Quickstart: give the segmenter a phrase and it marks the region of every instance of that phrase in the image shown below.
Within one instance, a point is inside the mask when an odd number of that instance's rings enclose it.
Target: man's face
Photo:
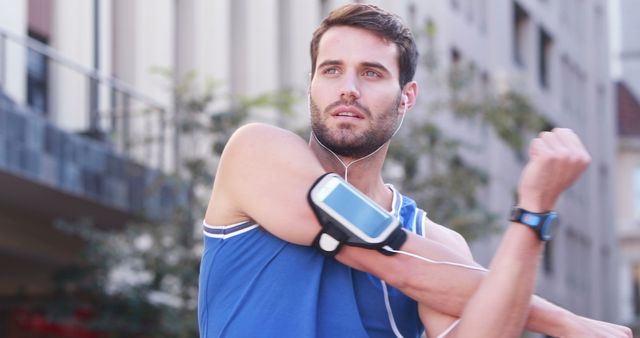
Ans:
[[[320,141],[339,155],[354,158],[368,155],[391,138],[400,120],[401,91],[399,87],[399,71],[397,49],[395,45],[366,30],[343,26],[328,29],[320,40],[315,72],[310,85],[310,107],[313,132]]]

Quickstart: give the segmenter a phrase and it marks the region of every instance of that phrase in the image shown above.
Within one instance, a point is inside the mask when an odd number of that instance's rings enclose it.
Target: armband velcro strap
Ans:
[[[388,246],[394,250],[399,250],[404,243],[405,243],[407,239],[407,235],[405,231],[404,231],[402,227],[398,227],[389,237],[386,242],[386,246]],[[391,256],[396,254],[395,252],[389,251],[383,248],[378,251],[388,256]]]
[[[322,230],[318,234],[313,241],[312,246],[321,252],[324,256],[335,256],[340,250],[343,244],[347,240],[347,236],[334,227],[328,227],[324,226]]]

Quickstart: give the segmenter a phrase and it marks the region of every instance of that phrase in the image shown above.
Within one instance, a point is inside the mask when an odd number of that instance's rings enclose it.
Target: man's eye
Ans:
[[[380,77],[380,75],[379,73],[374,71],[368,70],[369,71],[365,71],[363,75],[367,77]]]
[[[339,69],[331,67],[333,68],[327,68],[322,71],[324,72],[322,73],[331,75],[333,74],[337,74]]]

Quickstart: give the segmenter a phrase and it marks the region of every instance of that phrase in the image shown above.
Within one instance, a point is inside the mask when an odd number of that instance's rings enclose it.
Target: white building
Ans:
[[[617,87],[618,132],[619,138],[618,153],[617,184],[617,230],[620,246],[620,260],[619,297],[620,306],[619,317],[621,321],[636,328],[640,327],[640,100],[624,82],[618,82]]]
[[[615,42],[612,46],[612,51],[614,59],[615,70],[614,75],[617,78],[624,79],[636,97],[640,94],[640,40],[637,33],[640,32],[640,24],[637,19],[640,8],[640,2],[631,0],[616,0],[611,2],[612,13],[617,20],[612,27],[612,32],[616,35],[611,37]]]
[[[607,0],[574,0],[560,1],[538,0],[381,0],[371,2],[401,15],[420,37],[428,22],[438,28],[433,47],[444,65],[461,60],[472,64],[486,86],[511,87],[528,95],[538,110],[556,125],[573,128],[582,138],[593,157],[593,165],[557,206],[563,220],[560,231],[548,248],[539,280],[539,294],[580,314],[610,321],[616,320],[615,274],[616,250],[613,228],[614,211],[613,186],[615,136],[613,106],[613,88],[609,77]],[[129,84],[150,101],[166,108],[173,105],[162,77],[150,71],[153,67],[171,70],[175,79],[194,70],[200,79],[214,79],[222,84],[220,91],[234,95],[252,96],[287,88],[299,93],[303,102],[310,69],[309,42],[314,29],[331,9],[349,1],[313,0],[300,1],[290,0],[59,0],[0,0],[0,28],[22,36],[30,35],[43,41],[62,55],[85,67],[110,75]],[[68,129],[85,129],[90,118],[82,107],[87,106],[86,83],[56,66],[38,81],[24,81],[29,61],[13,47],[6,47],[6,76],[0,80],[9,95],[20,103],[40,104],[47,118]],[[454,117],[444,116],[439,121],[447,131],[481,145],[480,150],[469,160],[486,168],[491,182],[484,200],[491,209],[506,219],[521,166],[507,147],[500,143],[495,135],[480,125],[458,123]],[[480,262],[488,263],[497,242],[493,239],[472,246]],[[100,111],[115,111],[107,89],[100,88],[98,104]],[[418,70],[424,106],[431,96],[425,72]],[[215,104],[221,109],[234,103],[226,96]],[[305,104],[300,104],[300,119],[306,119]],[[419,106],[414,109],[413,118],[421,118]],[[38,97],[38,88],[46,88]]]
[[[640,13],[640,3],[636,1],[620,0],[611,2],[612,15],[617,19],[612,27],[612,48],[614,75],[617,93],[616,107],[618,119],[617,127],[618,141],[617,157],[618,167],[616,174],[617,180],[617,229],[621,252],[619,285],[620,321],[636,328],[640,328],[640,40],[638,36],[640,25],[637,18]]]
[[[433,20],[438,28],[437,47],[443,59],[462,60],[471,63],[487,84],[500,87],[505,83],[528,96],[539,112],[557,126],[570,127],[580,136],[593,157],[591,168],[564,196],[557,207],[562,217],[561,228],[555,239],[548,244],[537,292],[552,301],[583,315],[612,321],[616,319],[615,278],[616,247],[613,223],[614,219],[613,185],[615,137],[613,105],[613,88],[609,79],[607,5],[606,1],[455,1],[420,4],[418,17]],[[512,152],[481,126],[462,123],[453,116],[445,116],[442,120],[448,131],[475,141],[479,146],[470,159],[488,170],[491,182],[485,200],[490,208],[500,215],[507,215],[512,204],[521,164],[516,161]],[[484,241],[472,246],[480,262],[488,263],[496,243],[488,246]]]

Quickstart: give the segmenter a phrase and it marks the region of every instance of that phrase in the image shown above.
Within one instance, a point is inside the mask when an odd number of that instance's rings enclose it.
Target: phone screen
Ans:
[[[369,237],[375,238],[383,232],[392,221],[392,217],[377,206],[364,199],[357,193],[349,189],[342,184],[337,184],[333,190],[325,197],[324,202],[351,223],[357,227]]]

